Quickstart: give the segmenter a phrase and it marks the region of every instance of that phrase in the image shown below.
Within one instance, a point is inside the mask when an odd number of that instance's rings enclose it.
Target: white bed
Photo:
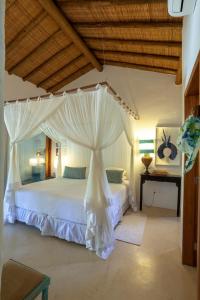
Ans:
[[[86,215],[84,209],[84,204],[83,200],[85,193],[87,180],[82,180],[61,178],[59,179],[52,179],[25,185],[17,191],[15,197],[16,211],[15,220],[27,223],[26,224],[35,226],[40,229],[42,234],[56,236],[63,239],[81,244],[85,244],[86,220]],[[127,184],[123,183],[124,184],[110,184],[111,189],[113,196],[112,203],[109,209],[111,215],[113,227],[117,225],[121,219],[124,212],[129,206],[127,194]]]

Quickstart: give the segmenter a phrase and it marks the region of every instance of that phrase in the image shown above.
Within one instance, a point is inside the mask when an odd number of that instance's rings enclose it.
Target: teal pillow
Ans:
[[[122,183],[122,179],[124,170],[106,170],[107,178],[109,183],[115,183],[120,184]]]
[[[71,167],[65,166],[63,177],[63,178],[78,179],[85,179],[86,177],[85,175],[86,171],[86,167]]]

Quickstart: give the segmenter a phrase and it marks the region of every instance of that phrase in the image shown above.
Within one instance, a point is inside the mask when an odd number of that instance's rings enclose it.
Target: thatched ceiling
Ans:
[[[70,0],[7,0],[6,15],[6,70],[23,78],[48,91],[55,91],[96,67],[100,72],[103,64],[114,65],[177,75],[176,82],[181,83],[181,45],[182,19],[169,17],[167,10],[167,0],[128,0],[101,0]]]

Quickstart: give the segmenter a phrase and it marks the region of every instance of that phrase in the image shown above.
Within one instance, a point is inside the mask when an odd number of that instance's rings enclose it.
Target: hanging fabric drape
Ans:
[[[28,100],[24,103],[19,102],[14,105],[10,104],[6,104],[4,111],[4,118],[10,139],[10,158],[9,167],[6,190],[5,193],[5,204],[4,219],[10,222],[14,221],[13,217],[15,212],[15,190],[20,187],[21,184],[19,168],[18,149],[17,143],[25,139],[30,138],[35,135],[38,131],[39,125],[49,116],[61,105],[63,101],[63,96],[61,99],[57,99],[57,101],[54,101],[53,98],[46,101],[39,100],[34,102]]]
[[[10,222],[14,221],[15,191],[20,185],[19,169],[17,163],[17,143],[26,138],[33,136],[38,128],[56,142],[62,143],[67,140],[69,140],[90,150],[91,154],[89,172],[84,200],[87,219],[85,239],[87,248],[96,252],[96,254],[102,258],[107,258],[113,249],[114,245],[114,237],[113,228],[109,214],[112,196],[103,164],[102,150],[115,143],[124,130],[132,148],[132,131],[130,127],[131,123],[131,118],[126,119],[127,115],[108,92],[106,87],[98,86],[95,91],[88,92],[84,92],[80,90],[75,94],[68,94],[64,93],[62,97],[43,101],[28,101],[24,103],[8,104],[5,108],[5,120],[8,130],[11,142],[10,164],[8,182],[5,197],[5,201],[8,205],[7,214],[4,218]],[[133,180],[133,169],[130,170],[131,180]],[[133,168],[133,164],[131,160],[131,168]]]
[[[135,184],[134,179],[134,153],[133,134],[133,121],[131,117],[125,113],[123,109],[120,109],[122,122],[123,124],[123,128],[125,132],[127,139],[128,142],[131,148],[130,161],[130,166],[129,185],[129,202],[131,206],[134,211],[137,211],[137,207],[136,198],[134,194],[134,188]]]
[[[120,113],[118,104],[112,100],[105,87],[99,87],[96,91],[88,92],[79,91],[79,93],[72,95],[65,95],[66,99],[62,108],[57,110],[53,117],[48,119],[45,123],[47,127],[52,128],[58,133],[58,139],[61,141],[65,139],[69,139],[74,142],[91,150],[91,159],[88,179],[85,197],[85,204],[87,216],[86,247],[92,250],[96,251],[97,255],[105,258],[109,255],[113,248],[113,230],[108,213],[109,200],[112,197],[103,165],[102,154],[102,150],[116,141],[123,131],[122,123],[120,120]],[[117,119],[119,122],[111,121]]]

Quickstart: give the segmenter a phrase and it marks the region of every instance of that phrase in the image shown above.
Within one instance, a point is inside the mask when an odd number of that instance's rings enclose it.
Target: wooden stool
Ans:
[[[50,278],[43,274],[20,263],[13,260],[9,260],[3,267],[1,282],[1,300],[30,300],[35,299],[38,295],[42,294],[42,300],[48,300],[48,289],[50,282]]]

